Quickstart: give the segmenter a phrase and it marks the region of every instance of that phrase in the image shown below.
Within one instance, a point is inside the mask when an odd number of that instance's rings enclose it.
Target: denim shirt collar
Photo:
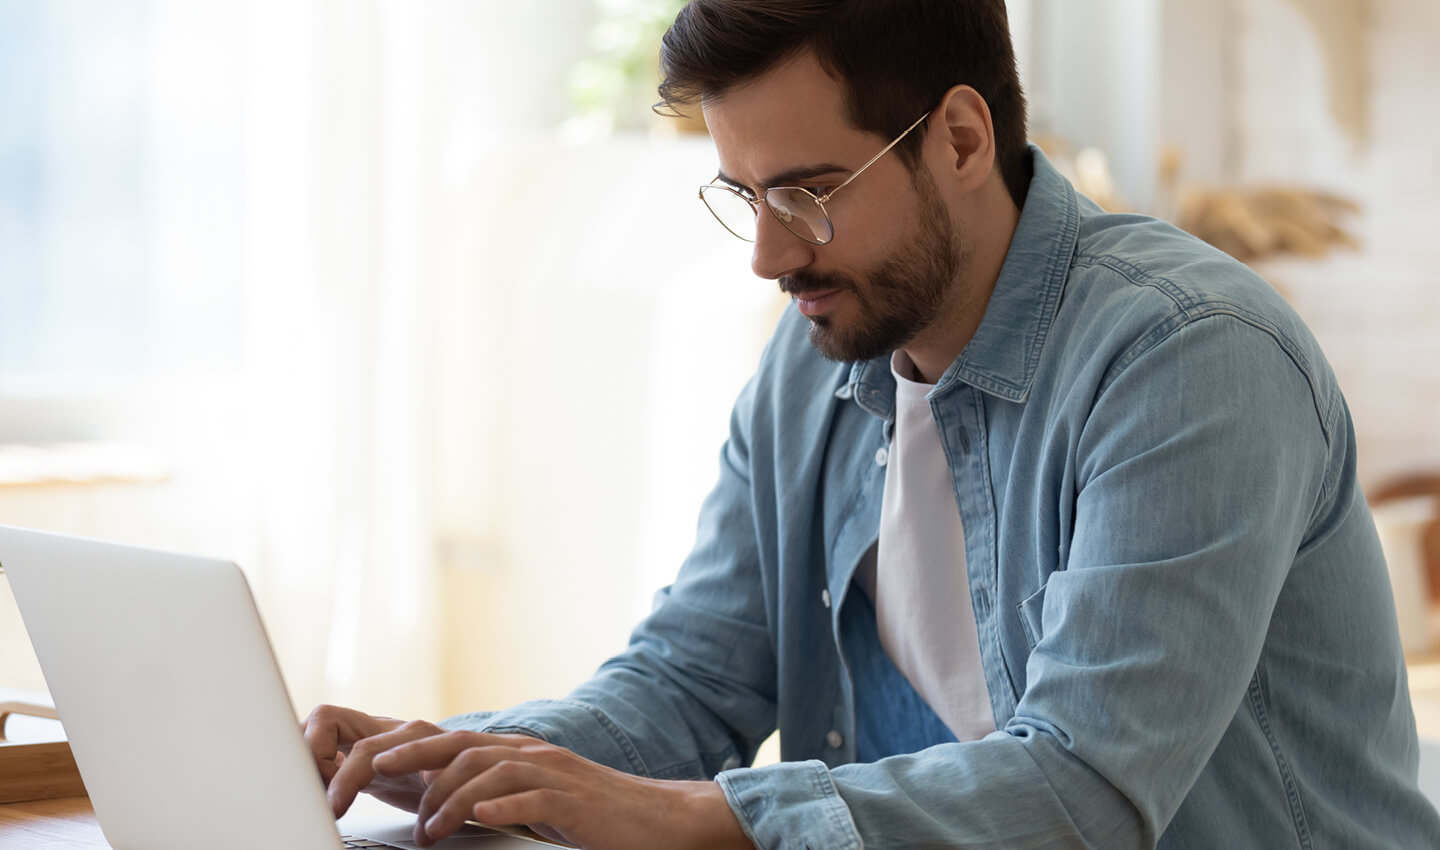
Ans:
[[[1047,337],[1054,320],[1077,243],[1079,227],[1078,199],[1074,189],[1036,146],[1031,146],[1033,175],[1018,225],[980,327],[957,359],[945,371],[933,392],[937,394],[959,381],[1008,401],[1025,402]],[[856,402],[873,415],[888,420],[893,417],[895,384],[889,366],[890,354],[853,364],[849,381]]]

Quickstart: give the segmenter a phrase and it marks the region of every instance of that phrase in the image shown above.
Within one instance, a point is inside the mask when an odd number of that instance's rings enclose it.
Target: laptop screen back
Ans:
[[[0,556],[101,825],[114,850],[266,847],[305,849],[336,847],[338,834],[243,573],[231,563],[0,526]]]

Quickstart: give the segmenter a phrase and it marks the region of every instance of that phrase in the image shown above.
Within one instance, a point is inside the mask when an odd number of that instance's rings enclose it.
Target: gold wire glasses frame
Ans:
[[[731,233],[744,241],[754,242],[761,202],[787,230],[808,243],[822,246],[834,240],[834,227],[825,205],[842,189],[898,144],[928,116],[927,112],[910,125],[907,129],[857,169],[851,172],[840,184],[821,195],[803,187],[791,186],[769,187],[760,198],[749,198],[733,187],[718,182],[718,176],[708,184],[699,187],[699,197],[715,218]],[[737,203],[737,199],[749,209],[743,211]]]

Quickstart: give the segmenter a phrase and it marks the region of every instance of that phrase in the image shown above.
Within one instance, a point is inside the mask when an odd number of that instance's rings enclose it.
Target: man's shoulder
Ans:
[[[1254,270],[1217,249],[1165,222],[1144,216],[1111,214],[1095,211],[1083,216],[1062,305],[1061,321],[1099,322],[1119,336],[1156,339],[1181,327],[1219,315],[1248,323],[1283,341],[1287,348],[1314,350],[1314,341],[1302,320],[1282,295]]]
[[[1215,248],[1165,222],[1141,216],[1108,214],[1096,210],[1084,215],[1045,362],[1071,380],[1078,371],[1097,370],[1103,384],[1149,353],[1164,350],[1166,342],[1181,334],[1224,334],[1229,346],[1242,345],[1257,358],[1281,355],[1270,361],[1301,372],[1314,394],[1316,405],[1329,416],[1337,409],[1338,392],[1333,373],[1317,341],[1303,320],[1281,294],[1253,270]],[[1176,369],[1198,368],[1198,364],[1175,361]]]
[[[1181,309],[1193,311],[1220,305],[1263,311],[1290,312],[1276,291],[1254,270],[1194,236],[1160,220],[1144,216],[1096,212],[1083,216],[1072,268],[1074,277],[1108,283],[1121,295],[1133,297],[1144,294],[1158,295]]]

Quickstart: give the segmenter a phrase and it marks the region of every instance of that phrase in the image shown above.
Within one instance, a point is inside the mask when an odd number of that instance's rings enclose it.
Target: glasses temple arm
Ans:
[[[925,112],[902,133],[881,150],[853,172],[840,184],[817,200],[822,205],[827,202],[837,193],[903,140],[911,131],[928,117],[929,113]]]

